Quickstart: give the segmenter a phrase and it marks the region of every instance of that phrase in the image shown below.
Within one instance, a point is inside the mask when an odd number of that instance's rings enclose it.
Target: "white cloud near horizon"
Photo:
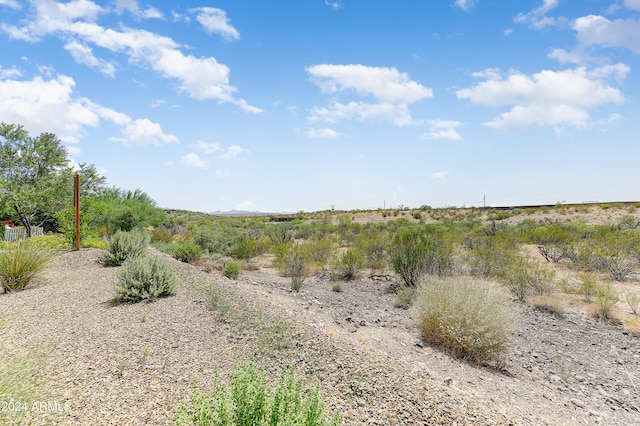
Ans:
[[[589,69],[582,67],[560,71],[543,70],[530,76],[513,70],[506,76],[499,75],[495,70],[487,70],[474,76],[486,79],[470,88],[458,90],[455,95],[460,99],[467,99],[476,104],[494,107],[513,106],[510,111],[501,114],[484,125],[503,130],[515,130],[533,125],[561,127],[567,126],[584,127],[590,123],[590,110],[604,104],[620,104],[624,102],[624,96],[620,90],[610,85],[608,80],[623,81],[630,70],[624,63]]]
[[[446,182],[447,180],[448,175],[450,174],[449,171],[440,171],[432,174],[431,178],[435,181],[441,183]]]
[[[224,10],[212,7],[200,7],[188,10],[192,13],[196,14],[196,19],[208,33],[220,34],[225,40],[238,40],[240,35],[236,28],[229,24],[229,19]]]
[[[396,68],[374,67],[362,65],[343,65],[323,64],[311,66],[306,68],[312,82],[318,86],[322,92],[334,96],[341,95],[346,96],[353,94],[363,98],[373,98],[375,102],[354,101],[343,103],[335,99],[329,107],[317,107],[313,108],[309,117],[310,121],[321,121],[329,123],[334,123],[341,120],[355,119],[360,120],[382,120],[391,121],[398,126],[402,126],[414,123],[411,117],[408,106],[413,103],[433,97],[432,89],[425,87],[418,83],[411,80],[408,74],[399,72]]]
[[[230,103],[249,113],[262,113],[261,109],[250,105],[243,99],[235,97],[236,88],[230,85],[229,78],[230,68],[220,63],[213,57],[197,57],[180,51],[181,46],[172,39],[146,30],[123,27],[117,30],[100,26],[95,22],[99,15],[109,12],[105,9],[88,0],[76,0],[66,3],[59,3],[49,0],[34,0],[33,5],[33,17],[20,27],[0,23],[0,30],[14,39],[35,42],[46,36],[56,36],[67,43],[70,38],[77,44],[71,44],[71,51],[81,60],[97,66],[106,62],[100,63],[87,49],[92,45],[106,49],[115,54],[126,54],[129,64],[148,66],[162,77],[178,81],[180,89],[192,98],[201,100],[212,99],[222,103]]]
[[[118,126],[124,138],[112,138],[125,143],[142,144],[152,144],[178,142],[177,137],[163,132],[159,124],[146,119],[134,119],[123,113],[99,105],[86,98],[77,98],[72,95],[76,83],[70,76],[59,75],[47,80],[38,75],[31,80],[14,80],[8,79],[0,80],[0,97],[3,101],[0,105],[0,115],[4,121],[22,124],[31,132],[37,133],[48,132],[54,133],[63,141],[69,143],[78,143],[86,132],[86,127],[98,127],[103,119]]]
[[[436,119],[434,120],[429,120],[427,123],[429,127],[429,131],[424,135],[425,138],[432,139],[442,139],[446,140],[459,141],[463,139],[459,132],[456,129],[462,125],[462,123],[458,121]]]

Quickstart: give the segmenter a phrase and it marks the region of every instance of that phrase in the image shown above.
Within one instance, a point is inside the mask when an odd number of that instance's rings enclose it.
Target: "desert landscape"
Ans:
[[[28,382],[28,408],[11,412],[9,404],[2,410],[3,423],[25,424],[176,424],[176,408],[193,394],[196,379],[200,389],[209,390],[217,377],[227,383],[238,363],[252,359],[267,372],[271,383],[289,366],[309,386],[319,383],[328,409],[341,412],[344,424],[495,424],[552,425],[591,424],[626,425],[640,422],[640,401],[637,390],[640,368],[640,345],[636,315],[625,301],[628,294],[640,294],[636,272],[623,281],[613,281],[600,274],[599,279],[610,283],[618,297],[607,320],[594,314],[593,306],[576,287],[581,273],[562,262],[547,262],[537,247],[525,244],[520,253],[554,272],[552,300],[532,297],[521,303],[505,286],[489,278],[477,281],[503,297],[518,315],[507,349],[498,360],[484,363],[462,358],[426,340],[415,322],[415,309],[398,303],[403,281],[388,265],[373,272],[363,267],[350,279],[338,278],[331,267],[310,269],[298,291],[291,291],[291,279],[277,267],[277,255],[268,250],[247,260],[235,280],[211,265],[220,259],[203,254],[196,262],[184,263],[154,248],[153,241],[146,256],[159,258],[174,270],[180,283],[174,295],[149,302],[113,304],[119,267],[105,267],[99,263],[103,249],[61,250],[45,270],[40,281],[24,290],[0,295],[0,314],[4,344],[1,349],[4,369]],[[484,212],[477,218],[489,228],[521,223],[525,219],[540,223],[580,222],[592,225],[618,224],[640,215],[627,205],[599,206],[557,206],[532,212],[513,210]],[[373,224],[405,217],[408,222],[428,224],[470,216],[469,209],[432,210],[415,211],[310,213],[299,219],[293,240],[303,240],[303,225],[316,221]],[[173,239],[183,238],[178,224]]]

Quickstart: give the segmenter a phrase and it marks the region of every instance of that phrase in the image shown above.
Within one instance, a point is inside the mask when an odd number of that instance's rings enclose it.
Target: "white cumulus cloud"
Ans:
[[[224,38],[228,40],[236,40],[240,38],[240,34],[233,26],[229,24],[229,19],[224,10],[212,7],[200,7],[190,9],[190,12],[195,13],[197,21],[200,23],[207,32],[221,35]]]
[[[576,19],[573,28],[577,33],[577,38],[580,43],[587,46],[597,45],[605,47],[621,47],[626,48],[636,53],[640,53],[640,19],[617,19],[613,21],[601,16],[595,15],[589,15]]]
[[[360,98],[371,99],[373,102],[359,100],[346,103],[334,100],[330,106],[313,108],[309,117],[310,121],[321,121],[332,123],[341,120],[355,119],[360,120],[384,120],[391,121],[397,125],[405,125],[413,123],[408,106],[413,103],[433,97],[432,89],[426,87],[410,79],[408,74],[399,72],[396,68],[374,67],[359,65],[341,65],[324,64],[311,66],[306,69],[312,81],[325,93],[335,96],[339,95],[346,96],[355,95]]]
[[[477,2],[477,0],[455,0],[455,6],[465,11],[469,11]]]
[[[500,129],[516,129],[534,125],[547,125],[559,127],[568,126],[583,127],[590,123],[590,110],[605,104],[620,104],[625,100],[622,92],[609,84],[609,80],[622,81],[630,70],[624,63],[587,70],[583,67],[559,71],[544,70],[530,76],[514,71],[505,76],[495,75],[495,71],[485,74],[485,80],[472,87],[459,90],[455,93],[459,99],[467,99],[476,104],[495,107],[512,106],[511,110],[501,114],[485,125]]]
[[[91,45],[106,49],[114,53],[127,55],[129,63],[150,68],[165,78],[178,81],[180,89],[195,99],[210,99],[234,104],[246,112],[261,113],[261,109],[250,105],[244,100],[235,96],[236,88],[229,83],[230,68],[220,63],[213,57],[199,57],[183,53],[180,45],[170,38],[145,30],[122,27],[115,29],[102,26],[96,23],[98,16],[109,11],[87,0],[75,0],[68,3],[58,3],[46,0],[34,1],[34,15],[20,27],[0,24],[0,29],[12,38],[36,42],[46,36],[58,37],[65,42],[76,59],[91,66],[102,66],[103,73],[107,62],[101,62],[91,54],[89,55]],[[128,10],[137,6],[137,2],[125,1],[120,6],[122,10]],[[76,41],[69,43],[69,38]]]
[[[16,0],[0,0],[0,5],[9,7],[10,8],[15,9],[19,9],[22,7],[20,3]]]
[[[98,127],[103,119],[118,125],[124,138],[114,138],[127,143],[155,144],[160,143],[177,142],[175,135],[165,134],[159,125],[147,119],[134,119],[123,113],[99,105],[86,98],[73,96],[75,81],[69,76],[60,75],[47,79],[37,76],[29,80],[0,79],[0,116],[7,122],[21,123],[31,132],[37,133],[46,132],[54,133],[62,140],[68,143],[78,143],[84,135],[87,127]]]
[[[546,16],[548,12],[557,7],[558,3],[558,0],[543,0],[543,4],[527,13],[520,13],[514,18],[514,22],[519,23],[526,23],[536,29],[541,29],[555,24],[556,20],[554,18]]]
[[[237,145],[233,145],[229,147],[228,147],[222,155],[221,153],[221,158],[225,159],[226,160],[230,160],[235,158],[241,155],[250,153],[249,152],[249,151]]]
[[[640,0],[624,0],[624,3],[627,8],[640,11]]]
[[[91,48],[75,41],[69,41],[64,47],[72,56],[75,61],[93,68],[97,68],[102,73],[110,77],[115,77],[116,68],[113,64],[95,57],[92,52]]]
[[[206,154],[212,154],[221,150],[221,145],[218,143],[207,143],[203,141],[199,140],[194,144],[190,145],[192,147],[196,148]]]
[[[200,168],[205,168],[206,166],[206,161],[202,160],[197,154],[193,153],[189,153],[181,157],[181,163],[189,167]]]
[[[442,139],[449,140],[458,141],[462,140],[462,137],[456,129],[462,125],[462,123],[458,121],[436,119],[434,120],[429,120],[427,123],[429,127],[429,131],[423,136],[429,139]]]

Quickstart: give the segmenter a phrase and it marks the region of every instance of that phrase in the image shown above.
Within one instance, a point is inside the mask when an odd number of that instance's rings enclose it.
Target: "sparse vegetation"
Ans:
[[[185,263],[193,263],[199,260],[202,255],[202,251],[201,247],[193,242],[189,241],[178,244],[174,247],[173,252],[173,257],[178,260]]]
[[[224,266],[223,272],[225,277],[236,280],[239,277],[241,269],[241,265],[240,262],[235,261],[231,261]]]

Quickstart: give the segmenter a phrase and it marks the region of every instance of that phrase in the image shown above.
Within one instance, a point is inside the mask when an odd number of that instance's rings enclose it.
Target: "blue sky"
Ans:
[[[373,208],[404,206],[482,206],[484,195],[488,206],[566,202],[639,200],[640,156],[640,0],[416,0],[394,1],[370,0],[189,1],[172,3],[129,0],[98,1],[0,0],[0,121],[23,124],[33,135],[45,131],[56,133],[68,148],[72,161],[94,163],[113,186],[144,190],[163,207],[202,211],[230,210],[283,211]]]

